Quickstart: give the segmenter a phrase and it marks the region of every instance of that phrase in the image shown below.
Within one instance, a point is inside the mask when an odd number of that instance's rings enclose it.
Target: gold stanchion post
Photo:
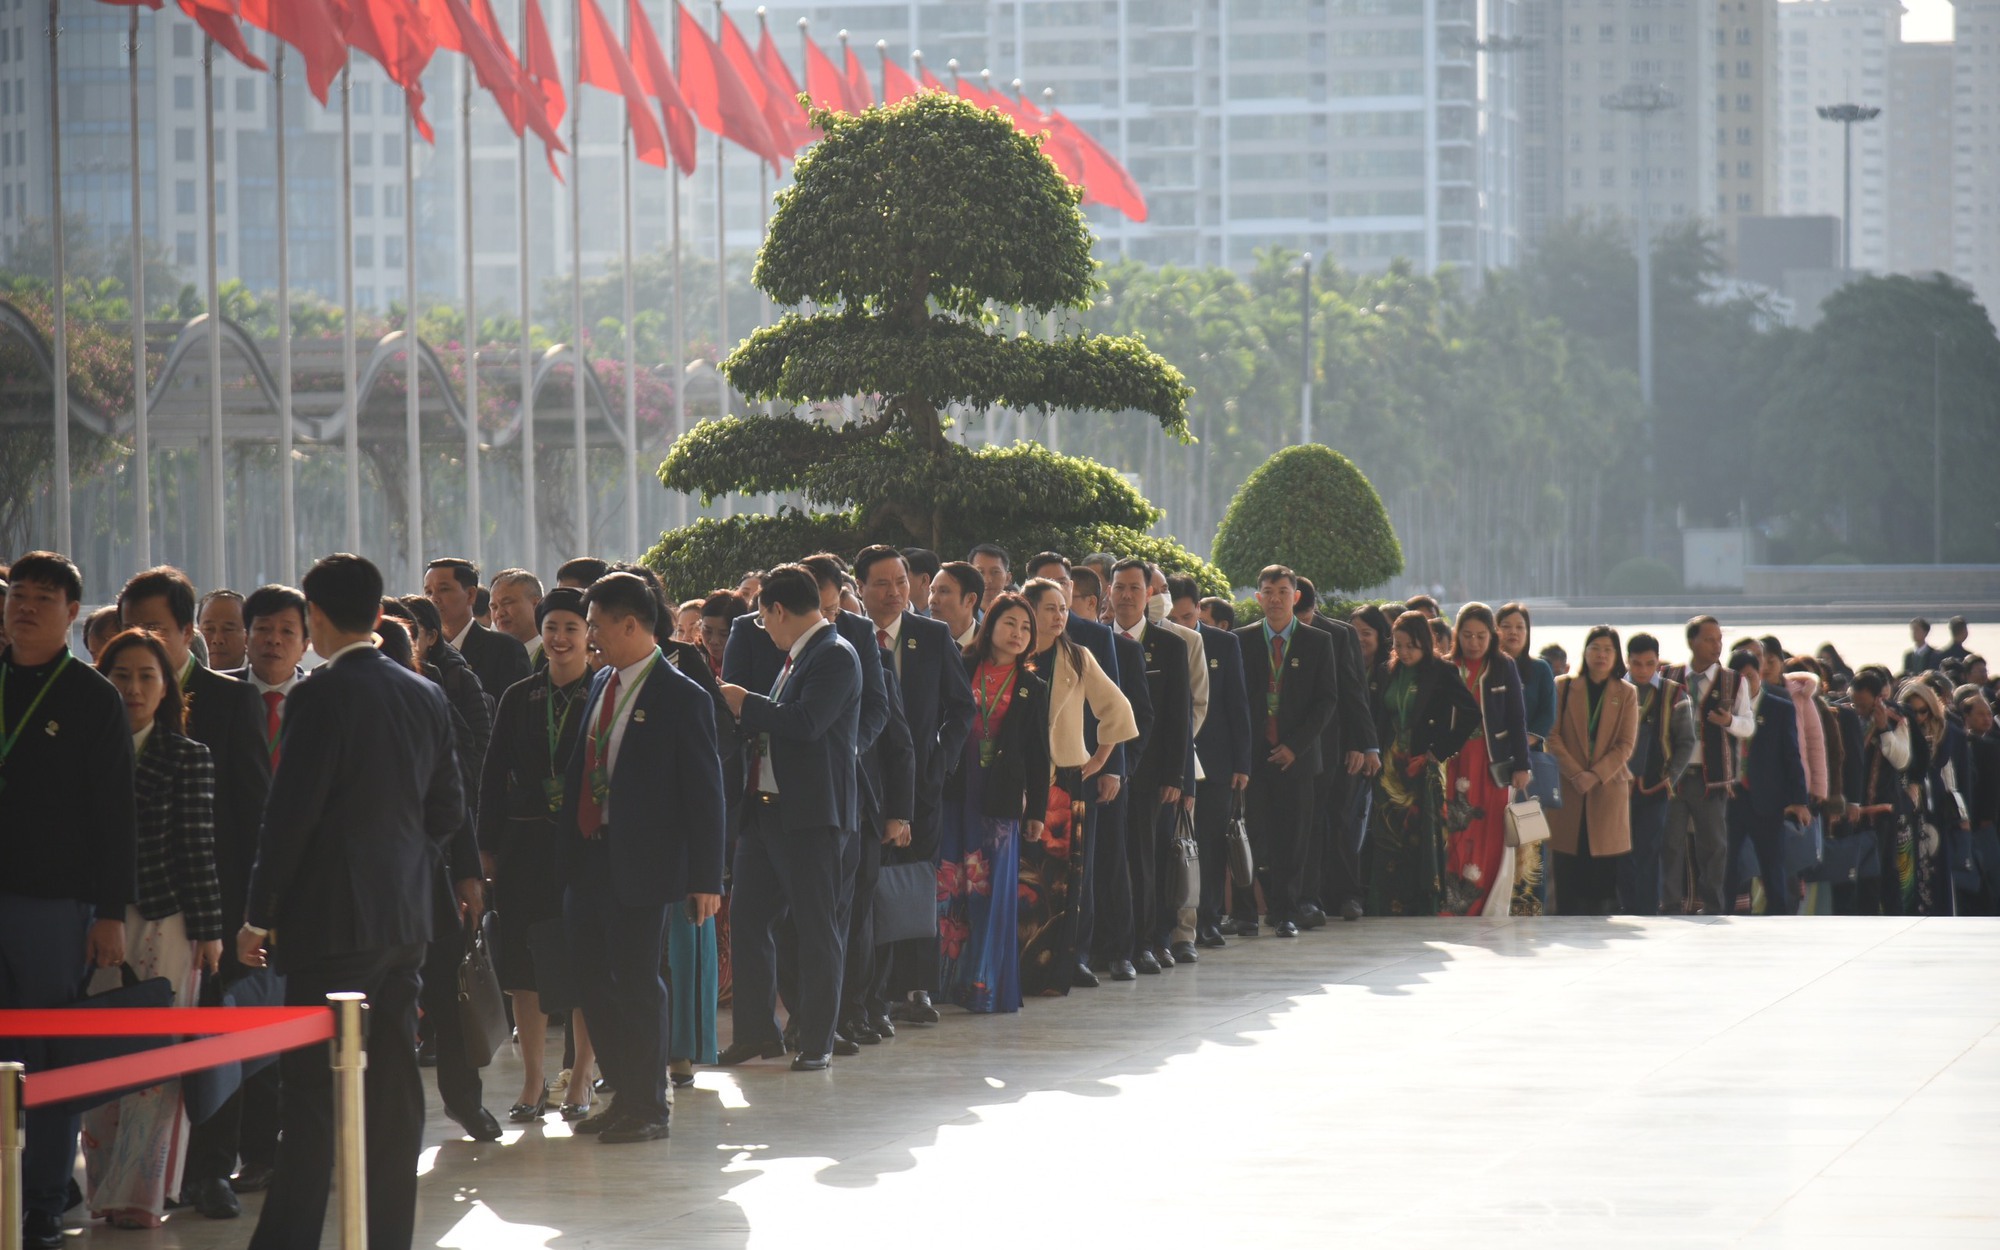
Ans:
[[[23,1153],[25,1066],[17,1062],[0,1063],[0,1250],[21,1250],[24,1213],[21,1169]]]
[[[332,1059],[335,1112],[335,1173],[339,1202],[341,1250],[367,1250],[366,1214],[365,1081],[366,1055],[364,1046],[366,995],[340,991],[326,996],[336,1016],[336,1030],[332,1045]]]

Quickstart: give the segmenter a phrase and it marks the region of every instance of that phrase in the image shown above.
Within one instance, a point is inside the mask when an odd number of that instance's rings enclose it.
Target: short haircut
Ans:
[[[1150,585],[1150,576],[1147,563],[1143,560],[1136,557],[1128,557],[1119,561],[1113,566],[1112,575],[1113,581],[1120,574],[1131,571],[1137,571],[1141,573],[1143,579]]]
[[[1626,654],[1628,658],[1638,655],[1647,654],[1659,655],[1660,649],[1659,641],[1654,635],[1645,632],[1634,633],[1626,643]]]
[[[478,565],[469,559],[457,557],[445,557],[430,561],[426,566],[426,572],[439,569],[445,569],[451,571],[456,581],[463,587],[469,590],[477,589],[480,581],[480,571]]]
[[[1537,652],[1537,657],[1542,659],[1546,662],[1552,658],[1567,660],[1568,656],[1567,650],[1558,643],[1549,643]]]
[[[300,588],[307,603],[318,607],[336,629],[351,634],[368,632],[378,620],[383,592],[383,578],[378,568],[364,557],[347,553],[338,553],[321,558],[305,575]]]
[[[1236,620],[1235,604],[1227,599],[1216,595],[1201,599],[1198,606],[1207,609],[1213,619],[1219,623],[1219,628],[1230,629],[1234,627]]]
[[[37,584],[62,591],[69,603],[81,602],[83,594],[83,581],[77,566],[65,555],[49,551],[32,551],[14,561],[8,573],[10,584]]]
[[[724,589],[711,592],[700,603],[702,617],[715,617],[729,622],[753,610],[747,598],[735,590]]]
[[[1066,575],[1071,572],[1071,562],[1059,552],[1045,551],[1036,554],[1028,560],[1024,567],[1025,575],[1031,578],[1036,577],[1042,568],[1050,564],[1058,564]]]
[[[1948,627],[1952,632],[1968,631],[1969,627],[1966,618],[1961,615],[1955,615],[1948,621]]]
[[[1931,624],[1926,618],[1919,616],[1911,619],[1909,623],[1913,627],[1920,627],[1927,632],[1931,629]]]
[[[873,566],[881,561],[894,559],[900,561],[905,561],[904,554],[894,547],[884,544],[875,544],[864,548],[857,555],[853,564],[853,573],[858,581],[864,583],[869,579]],[[909,565],[905,562],[906,572]]]
[[[1887,684],[1880,672],[1864,669],[1853,677],[1848,685],[1851,693],[1865,692],[1880,698],[1887,690]]]
[[[402,621],[391,617],[385,617],[377,623],[375,631],[380,640],[379,651],[400,666],[406,668],[411,666],[414,650],[410,635]]]
[[[1294,582],[1297,592],[1296,610],[1303,612],[1313,611],[1318,601],[1316,586],[1308,577],[1301,575],[1295,577]]]
[[[1731,653],[1728,662],[1728,667],[1732,674],[1739,674],[1747,667],[1761,675],[1763,657],[1757,652],[1746,649],[1739,649]]]
[[[1495,615],[1497,634],[1497,622],[1502,621],[1513,615],[1518,615],[1522,618],[1524,633],[1522,654],[1524,658],[1531,653],[1532,637],[1532,619],[1530,611],[1526,605],[1518,601],[1510,601],[1499,608]]]
[[[1430,615],[1437,616],[1442,616],[1441,606],[1435,598],[1427,594],[1419,594],[1409,597],[1406,603],[1406,610],[1423,611],[1427,609]]]
[[[912,575],[935,578],[942,564],[941,557],[931,549],[919,547],[904,547],[901,552]]]
[[[121,610],[127,605],[155,597],[164,596],[177,625],[185,628],[193,624],[196,604],[195,588],[185,573],[171,566],[157,566],[132,576],[118,594],[117,602]]]
[[[1280,580],[1289,581],[1296,590],[1299,584],[1298,575],[1289,567],[1279,564],[1271,564],[1262,569],[1258,575],[1257,584],[1260,589]]]
[[[381,600],[380,609],[384,616],[394,618],[412,624],[416,623],[416,618],[402,599],[396,597],[386,596]]]
[[[1392,627],[1392,634],[1399,634],[1409,639],[1422,653],[1424,659],[1435,658],[1435,638],[1430,626],[1430,620],[1417,611],[1405,611],[1397,617]],[[1391,649],[1394,642],[1393,636],[1390,641]]]
[[[1170,599],[1176,602],[1184,598],[1196,601],[1198,608],[1201,598],[1198,587],[1192,577],[1177,574],[1167,577],[1167,586]]]
[[[273,616],[288,609],[298,612],[303,634],[309,631],[309,617],[304,596],[296,589],[282,584],[270,584],[258,588],[245,598],[243,606],[244,625],[246,632],[252,628],[257,620],[265,616]]]
[[[670,634],[674,611],[665,594],[664,588],[657,574],[643,563],[620,561],[609,565],[607,574],[623,573],[636,577],[649,588],[653,598],[655,608],[653,622],[656,633],[665,628]]]
[[[1020,595],[1032,608],[1038,610],[1041,602],[1051,593],[1062,596],[1062,586],[1051,579],[1032,577],[1023,586]]]
[[[184,701],[176,670],[159,635],[151,630],[134,628],[121,631],[107,642],[95,666],[99,672],[108,675],[117,658],[123,651],[136,647],[149,651],[157,662],[164,679],[164,691],[155,715],[154,724],[176,734],[183,733]]]
[[[793,615],[805,615],[819,612],[821,584],[813,572],[803,563],[779,565],[765,574],[758,599],[761,608],[779,607]]]
[[[427,598],[421,595],[402,596],[401,601],[408,610],[412,619],[426,632],[438,634],[443,642],[441,615],[435,605]]]
[[[196,613],[198,617],[213,602],[219,601],[232,600],[240,604],[244,602],[245,597],[240,593],[228,588],[220,588],[202,595],[197,604]]]
[[[844,584],[847,570],[843,562],[834,554],[822,552],[807,556],[797,562],[797,566],[803,568],[812,576],[821,591],[830,586],[838,588]]]
[[[1102,581],[1097,570],[1085,565],[1077,565],[1071,569],[1072,587],[1072,600],[1078,597],[1085,597],[1095,600],[1102,598],[1103,590]]]
[[[650,630],[656,628],[659,620],[659,598],[651,586],[635,573],[621,571],[608,573],[594,582],[584,596],[586,611],[592,606],[599,607],[609,614],[621,617],[635,617]]]
[[[969,551],[966,562],[971,563],[973,557],[983,555],[996,558],[1004,570],[1011,569],[1011,560],[1007,551],[1001,546],[991,543],[981,543],[976,545]]]
[[[544,585],[538,576],[529,570],[518,568],[508,568],[495,575],[492,581],[492,586],[495,591],[506,585],[522,585],[527,587],[534,598],[539,599],[545,595]]]
[[[1620,636],[1615,628],[1606,623],[1590,627],[1584,639],[1583,649],[1586,653],[1591,643],[1600,638],[1609,639],[1613,653],[1613,660],[1610,677],[1622,679],[1627,673]]]
[[[968,561],[952,561],[941,564],[938,576],[948,578],[957,584],[960,594],[977,598],[984,593],[984,578]]]
[[[118,607],[114,604],[101,606],[89,613],[83,624],[83,637],[87,645],[92,636],[102,635],[108,638],[120,632],[121,626]]]
[[[580,582],[586,589],[610,571],[609,563],[598,557],[579,556],[564,562],[557,570],[557,581]]]
[[[476,617],[489,616],[491,608],[491,593],[489,588],[482,585],[476,589],[473,597],[472,614]]]

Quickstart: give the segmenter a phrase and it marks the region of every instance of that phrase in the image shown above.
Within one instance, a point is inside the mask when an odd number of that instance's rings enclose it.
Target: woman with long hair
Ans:
[[[1525,792],[1531,781],[1522,679],[1512,659],[1500,648],[1494,612],[1486,604],[1475,602],[1461,606],[1455,621],[1452,661],[1462,682],[1481,708],[1481,733],[1474,734],[1452,760],[1448,771],[1447,846],[1442,914],[1454,915],[1510,915],[1516,867],[1515,848],[1506,847],[1506,808],[1516,792]]]
[[[1089,652],[1067,638],[1068,604],[1059,583],[1039,578],[1028,581],[1021,596],[1034,612],[1034,641],[1024,667],[1048,684],[1048,733],[1051,776],[1046,789],[1046,815],[1040,837],[1024,840],[1020,852],[1018,921],[1021,987],[1024,996],[1066,995],[1073,982],[1072,959],[1085,864],[1085,789],[1103,769],[1114,747],[1136,737],[1137,727],[1130,703]],[[1088,750],[1084,738],[1085,706],[1097,719],[1097,749]]]
[[[1546,742],[1554,726],[1556,714],[1555,673],[1547,662],[1531,650],[1532,619],[1529,609],[1521,602],[1508,602],[1496,612],[1496,628],[1500,651],[1513,660],[1521,679],[1531,772],[1538,757],[1548,760]],[[1514,894],[1511,909],[1513,915],[1541,915],[1544,909],[1548,886],[1544,848],[1539,842],[1516,849]],[[1551,764],[1542,764],[1545,773]]]
[[[1615,907],[1617,860],[1631,851],[1630,796],[1633,780],[1628,764],[1638,737],[1638,693],[1624,678],[1626,672],[1619,633],[1607,624],[1592,627],[1586,637],[1581,671],[1557,678],[1558,717],[1548,744],[1560,767],[1565,803],[1549,815],[1551,849],[1555,852],[1555,909],[1563,915],[1605,915]]]
[[[1944,701],[1930,684],[1921,678],[1910,678],[1901,687],[1901,699],[1913,729],[1908,780],[1920,788],[1920,800],[1916,805],[1914,837],[1898,846],[1897,876],[1902,887],[1903,915],[1942,915],[1952,913],[1951,887],[1944,852],[1945,838],[1965,820],[1959,777],[1967,770],[1962,761],[1969,755],[1963,732],[1946,714]]]
[[[105,643],[96,666],[121,693],[134,741],[138,901],[125,908],[125,964],[141,979],[164,977],[173,983],[177,1006],[196,1006],[201,973],[218,971],[224,929],[213,819],[215,775],[209,749],[183,734],[183,695],[167,650],[156,634],[130,628]],[[180,1192],[189,1127],[178,1079],[124,1095],[87,1113],[81,1122],[91,1213],[120,1228],[153,1228],[162,1224],[168,1195]],[[99,970],[93,991],[117,988],[122,976],[116,968]]]
[[[1478,704],[1449,664],[1435,656],[1429,618],[1406,610],[1391,629],[1392,655],[1377,715],[1377,739],[1382,753],[1369,829],[1373,849],[1367,910],[1374,915],[1435,916],[1440,912],[1444,858],[1445,765],[1479,728]]]
[[[995,597],[963,659],[975,699],[975,716],[959,768],[947,779],[943,799],[938,876],[939,931],[942,955],[941,992],[950,1000],[976,1013],[1018,1011],[1022,993],[1018,944],[1018,884],[1021,839],[1041,839],[1046,812],[1049,753],[1046,682],[1024,665],[1035,638],[1034,610],[1022,596],[1009,592]]]

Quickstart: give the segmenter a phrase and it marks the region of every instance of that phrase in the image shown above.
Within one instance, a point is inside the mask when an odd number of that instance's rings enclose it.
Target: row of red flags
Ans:
[[[544,142],[551,170],[560,178],[554,154],[567,151],[557,132],[569,105],[538,0],[526,0],[525,45],[517,57],[488,0],[177,0],[178,5],[218,45],[255,70],[269,68],[246,46],[241,23],[267,31],[302,55],[311,92],[323,105],[352,48],[374,59],[404,91],[415,127],[429,141],[435,134],[423,110],[422,73],[440,48],[466,56],[481,87],[491,94],[517,136],[530,129]],[[639,0],[627,0],[630,42],[622,43],[595,0],[575,0],[581,27],[576,81],[624,98],[636,158],[664,169],[669,158],[686,175],[696,166],[696,124],[756,154],[777,170],[817,137],[798,98],[802,92],[763,21],[755,50],[725,13],[713,37],[676,1],[680,62],[675,72]],[[1122,163],[1060,111],[1044,111],[1022,98],[956,79],[956,94],[986,109],[998,109],[1024,133],[1043,136],[1043,149],[1067,179],[1084,189],[1084,201],[1114,208],[1136,222],[1147,219],[1145,199]],[[819,108],[856,113],[878,102],[867,73],[850,45],[840,67],[807,38],[805,95]],[[949,90],[919,63],[917,79],[883,57],[881,103],[892,103],[926,90]],[[165,0],[102,0],[107,3],[160,9]]]

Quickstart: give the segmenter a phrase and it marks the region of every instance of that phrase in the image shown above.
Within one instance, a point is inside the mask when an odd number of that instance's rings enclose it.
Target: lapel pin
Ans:
[[[632,719],[634,723],[644,723],[646,719],[645,709],[641,708],[633,710]]]
[[[1300,663],[1298,659],[1292,658],[1290,661],[1290,666],[1295,669],[1299,667]]]
[[[904,640],[904,649],[913,651],[917,649],[917,643],[915,637],[911,637]]]
[[[58,722],[52,719],[46,725],[44,731],[46,735],[52,738],[58,735],[59,729]]]

